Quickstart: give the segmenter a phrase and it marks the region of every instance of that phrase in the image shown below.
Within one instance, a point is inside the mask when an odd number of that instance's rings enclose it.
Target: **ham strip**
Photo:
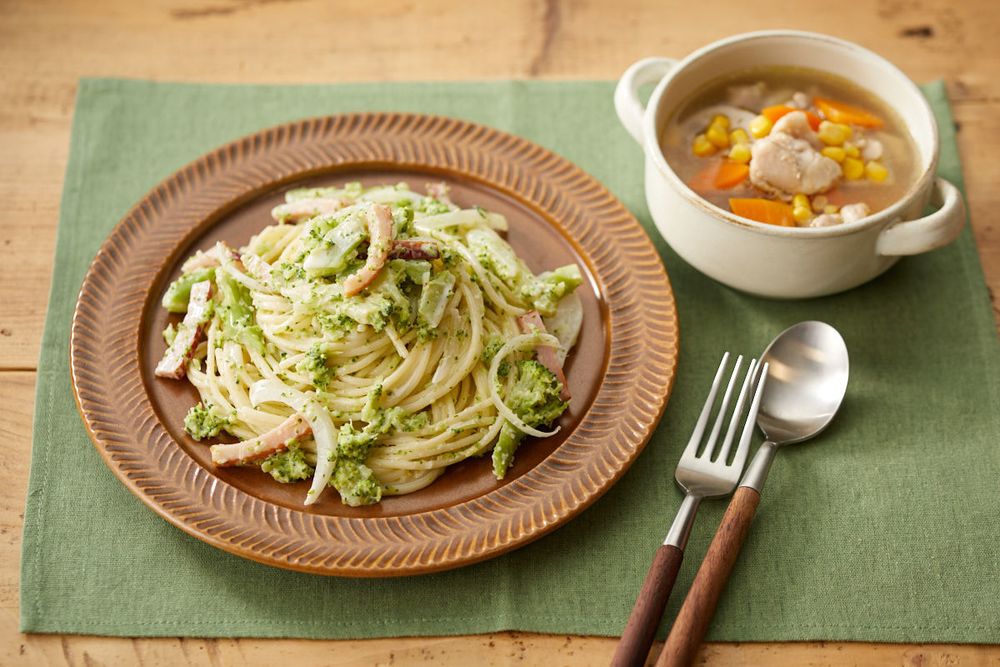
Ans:
[[[155,376],[179,380],[185,376],[187,364],[202,338],[204,326],[211,317],[211,281],[202,281],[192,285],[187,312],[172,343],[165,352],[155,370]]]
[[[562,390],[560,394],[560,400],[567,401],[571,399],[571,395],[566,378],[555,348],[547,345],[538,345],[535,349],[537,360],[557,377],[562,386]],[[546,334],[546,328],[539,313],[535,311],[529,311],[518,318],[519,325],[524,333],[540,332]]]
[[[352,203],[350,200],[329,198],[308,198],[279,205],[272,210],[271,214],[274,219],[281,223],[293,223],[320,215],[331,214]]]
[[[374,205],[371,212],[368,216],[369,245],[366,263],[362,268],[345,279],[343,285],[343,292],[346,297],[355,296],[375,280],[388,258],[390,250],[393,244],[393,235],[394,231],[391,211],[386,205]]]
[[[390,258],[408,260],[431,260],[438,259],[441,255],[439,246],[435,242],[416,240],[411,239],[409,240],[394,240],[389,255]]]
[[[211,447],[212,460],[215,465],[222,466],[240,465],[259,461],[287,449],[289,441],[311,434],[311,429],[305,418],[298,414],[294,414],[272,430],[259,436],[233,444],[218,444]]]

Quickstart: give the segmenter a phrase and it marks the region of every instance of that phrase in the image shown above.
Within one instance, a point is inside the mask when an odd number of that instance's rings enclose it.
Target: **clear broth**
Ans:
[[[826,195],[832,204],[839,206],[859,202],[867,203],[872,213],[885,208],[902,198],[919,176],[921,167],[917,150],[905,124],[894,110],[875,94],[839,76],[813,69],[787,66],[769,66],[750,69],[711,81],[690,97],[669,120],[661,135],[661,147],[668,163],[683,181],[689,184],[706,167],[707,161],[725,154],[725,149],[710,158],[696,156],[692,151],[692,141],[697,134],[705,131],[705,109],[727,103],[730,88],[737,86],[751,86],[763,82],[764,92],[758,104],[747,109],[755,116],[763,107],[787,103],[795,92],[803,92],[811,98],[818,96],[830,98],[863,108],[881,117],[885,123],[878,129],[853,128],[855,132],[863,131],[865,136],[879,140],[884,147],[880,161],[888,170],[889,174],[885,181],[878,183],[863,179],[850,181],[842,178]],[[695,189],[698,194],[716,206],[730,211],[729,199],[742,197],[779,198],[754,187],[747,178],[741,185],[728,189]],[[730,129],[740,126],[746,128],[746,123],[733,123]]]

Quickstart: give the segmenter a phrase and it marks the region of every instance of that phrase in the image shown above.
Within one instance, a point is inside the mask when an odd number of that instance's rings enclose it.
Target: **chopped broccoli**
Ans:
[[[397,203],[393,208],[393,219],[395,230],[394,238],[405,238],[412,235],[413,228],[414,212],[411,201],[404,200]]]
[[[264,340],[262,331],[255,321],[255,310],[248,289],[225,272],[219,271],[216,278],[221,294],[221,304],[217,307],[222,317],[223,331],[224,338],[237,341],[251,347],[261,353],[264,348]]]
[[[189,410],[184,420],[185,429],[191,437],[198,441],[216,436],[231,423],[229,419],[219,414],[213,406],[206,407],[200,402]]]
[[[548,272],[543,273],[533,279],[526,281],[521,288],[521,295],[532,304],[541,315],[548,317],[555,315],[559,302],[565,295],[570,293],[582,283],[582,277],[579,268],[576,264],[570,264]]]
[[[295,439],[288,443],[288,449],[270,456],[262,462],[261,468],[265,472],[270,473],[275,480],[282,483],[287,483],[307,479],[313,475],[314,469],[307,461],[304,453]]]
[[[306,353],[306,358],[297,365],[297,371],[310,374],[313,384],[321,390],[325,390],[333,378],[334,374],[333,370],[329,365],[324,345],[321,343],[314,343]]]
[[[347,505],[353,507],[376,503],[381,500],[382,489],[372,470],[362,463],[353,460],[339,459],[329,484],[333,486],[340,492],[343,502]]]
[[[504,343],[503,339],[498,335],[491,335],[485,342],[481,356],[483,364],[489,366],[499,350],[503,347]]]
[[[449,205],[433,197],[425,197],[418,205],[418,210],[425,215],[435,215],[447,213],[452,210]]]
[[[522,360],[517,363],[517,377],[505,401],[512,411],[529,426],[538,427],[552,423],[566,410],[569,404],[559,398],[562,388],[561,384],[552,372],[535,360]],[[494,476],[498,479],[503,478],[513,459],[514,453],[524,434],[515,428],[508,422],[502,427],[500,435],[493,451]]]
[[[162,299],[162,306],[168,311],[174,313],[183,313],[187,311],[191,288],[195,283],[207,280],[214,280],[215,274],[215,269],[210,267],[197,270],[184,274],[170,284]]]
[[[405,432],[409,432],[423,429],[429,425],[429,413],[423,411],[404,416],[401,411],[396,419],[394,424],[397,430]]]
[[[341,427],[339,431],[336,452],[338,459],[350,459],[360,461],[364,461],[367,456],[368,451],[376,436],[369,432],[367,428],[360,430],[356,429],[350,422]]]
[[[318,313],[316,316],[316,321],[321,329],[326,333],[330,334],[337,338],[341,338],[353,331],[358,327],[358,322],[345,313]]]

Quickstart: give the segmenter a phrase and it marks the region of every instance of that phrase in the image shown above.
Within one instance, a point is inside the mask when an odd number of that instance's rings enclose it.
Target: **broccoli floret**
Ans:
[[[377,503],[381,500],[382,489],[372,470],[363,464],[352,460],[342,459],[338,461],[330,482],[340,493],[344,503],[349,506],[357,506]]]
[[[517,363],[517,378],[505,401],[512,411],[529,426],[538,427],[552,423],[567,409],[569,403],[560,399],[562,385],[551,371],[535,360],[522,360]],[[494,474],[497,479],[503,479],[513,459],[514,452],[522,439],[524,434],[507,422],[502,428],[498,441],[493,450],[493,460]]]
[[[529,301],[540,314],[547,317],[555,315],[560,300],[579,286],[583,280],[579,268],[576,264],[570,264],[542,274],[533,279],[526,281],[521,288],[521,296]]]
[[[289,483],[310,478],[314,474],[314,469],[307,461],[297,441],[293,440],[288,443],[288,450],[271,455],[263,461],[261,467],[264,472],[270,473],[275,480],[282,483]]]
[[[231,423],[229,419],[219,414],[213,406],[205,407],[201,402],[190,409],[185,418],[184,423],[185,429],[192,438],[199,441],[206,438],[216,437],[219,433]]]
[[[310,374],[313,384],[321,390],[325,390],[333,378],[333,369],[330,368],[325,349],[322,343],[317,343],[312,345],[306,354],[306,358],[297,365],[297,371]]]
[[[191,288],[195,283],[207,280],[214,280],[215,274],[215,268],[203,268],[184,274],[170,284],[162,299],[162,306],[171,313],[183,313],[187,311]]]
[[[513,461],[514,452],[523,439],[525,434],[512,425],[510,422],[505,422],[502,427],[496,444],[494,447],[492,457],[494,474],[497,480],[503,479],[509,467]]]

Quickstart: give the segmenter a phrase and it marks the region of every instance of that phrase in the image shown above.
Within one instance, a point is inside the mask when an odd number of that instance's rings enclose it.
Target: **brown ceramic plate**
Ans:
[[[588,507],[619,478],[640,453],[663,411],[673,383],[678,349],[677,319],[672,291],[658,255],[637,221],[603,186],[568,161],[528,141],[482,126],[448,118],[403,114],[352,114],[301,121],[268,129],[225,146],[186,166],[155,188],[128,213],[105,242],[85,277],[73,321],[71,345],[72,378],[80,410],[94,443],[109,467],[134,494],[172,524],[215,547],[270,565],[319,574],[351,576],[394,576],[442,570],[496,556],[544,535]],[[158,301],[188,255],[221,239],[237,247],[270,221],[268,212],[291,186],[341,183],[356,180],[369,184],[406,181],[417,191],[430,181],[446,181],[460,206],[480,205],[508,216],[510,243],[536,272],[575,260],[591,278],[582,288],[586,316],[579,343],[568,361],[567,372],[574,399],[557,436],[522,444],[506,480],[494,481],[488,457],[459,463],[424,490],[362,508],[345,507],[333,491],[311,507],[301,505],[308,484],[281,485],[255,468],[213,468],[206,445],[189,439],[182,428],[184,413],[199,399],[189,383],[155,379],[152,371],[164,347],[160,335],[167,318]]]

